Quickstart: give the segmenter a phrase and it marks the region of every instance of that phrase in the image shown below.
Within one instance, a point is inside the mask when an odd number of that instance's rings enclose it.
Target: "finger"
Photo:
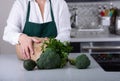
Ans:
[[[32,41],[36,43],[40,43],[42,41],[37,39],[33,37],[32,37]]]
[[[45,40],[48,40],[48,37],[45,37]]]
[[[29,46],[29,48],[30,54],[34,54],[33,44],[32,42]]]
[[[27,48],[24,49],[26,50],[24,50],[28,60],[29,58],[30,60],[30,54],[28,46]]]
[[[27,58],[27,57],[24,50],[20,44],[20,53],[21,53],[24,60]]]
[[[44,41],[48,41],[50,39],[46,37],[45,36]]]
[[[26,56],[25,50],[22,50],[23,59],[26,60],[27,58],[27,54]]]
[[[34,37],[32,38],[38,41],[38,42],[35,43],[40,43],[44,41],[45,38],[42,38]]]

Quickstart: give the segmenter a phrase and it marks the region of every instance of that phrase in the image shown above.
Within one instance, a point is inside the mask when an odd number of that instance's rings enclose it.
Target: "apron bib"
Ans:
[[[50,2],[50,8],[52,21],[51,22],[43,23],[42,24],[38,23],[29,22],[30,10],[30,1],[29,1],[27,13],[26,22],[24,28],[23,33],[28,35],[29,36],[43,37],[49,37],[47,38],[52,37],[53,38],[54,36],[54,39],[57,35],[57,31],[56,26],[54,19],[52,7],[51,2],[51,0],[49,0]]]

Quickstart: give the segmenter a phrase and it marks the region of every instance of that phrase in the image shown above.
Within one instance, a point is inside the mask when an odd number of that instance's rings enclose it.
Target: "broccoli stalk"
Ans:
[[[75,59],[73,59],[69,58],[68,60],[71,65],[75,65]]]

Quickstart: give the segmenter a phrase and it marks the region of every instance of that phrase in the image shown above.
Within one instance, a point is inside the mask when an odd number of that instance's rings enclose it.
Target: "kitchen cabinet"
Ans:
[[[69,62],[66,66],[66,67],[59,69],[43,70],[37,70],[37,69],[33,71],[26,71],[23,67],[23,62],[17,59],[17,58],[15,54],[1,54],[0,57],[0,81],[119,81],[120,79],[120,72],[107,72],[102,69],[95,61],[90,55],[91,54],[86,54],[90,59],[91,60],[91,64],[89,68],[87,69],[77,69],[76,67],[69,65]],[[74,58],[80,54],[81,53],[71,53],[69,57]]]
[[[71,38],[71,42],[74,42],[72,43],[77,42],[79,47],[80,44],[80,52],[90,52],[88,53],[93,52],[120,52],[120,36],[119,35],[107,34],[105,35],[79,35],[79,37]],[[88,51],[85,51],[86,50]]]
[[[80,47],[81,49],[80,42],[70,42],[71,46],[73,47],[71,53],[80,53],[81,52]]]

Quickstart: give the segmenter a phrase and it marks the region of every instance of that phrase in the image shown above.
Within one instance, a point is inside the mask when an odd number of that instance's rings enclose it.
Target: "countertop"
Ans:
[[[92,34],[94,35],[88,34],[84,34],[82,33],[76,37],[71,38],[70,41],[71,42],[119,42],[120,40],[120,35],[110,34]]]
[[[88,69],[78,69],[71,65],[69,65],[69,62],[64,68],[60,69],[44,70],[37,70],[37,69],[33,71],[26,71],[23,67],[23,62],[17,59],[16,55],[14,54],[0,54],[0,81],[120,81],[120,72],[107,72],[102,69],[89,54],[87,54],[89,57],[91,61],[91,64]],[[75,58],[78,54],[71,53],[69,57],[71,57]]]

